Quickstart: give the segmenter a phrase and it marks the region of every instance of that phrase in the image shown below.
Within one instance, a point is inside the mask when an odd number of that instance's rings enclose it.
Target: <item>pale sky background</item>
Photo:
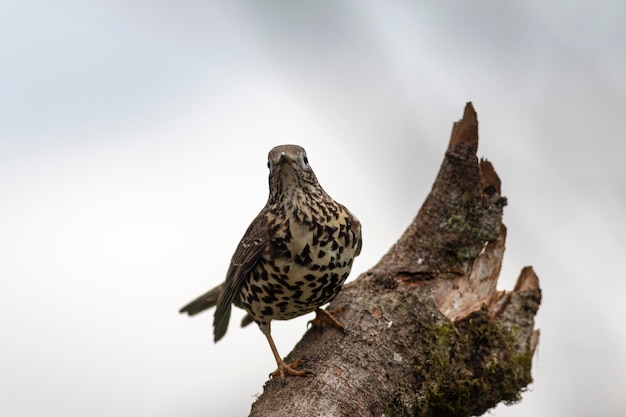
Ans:
[[[533,264],[545,295],[536,322],[542,333],[533,368],[534,382],[517,405],[491,410],[493,416],[626,416],[626,280],[624,276],[626,189],[624,122],[626,115],[626,3],[615,1],[435,1],[208,2],[204,1],[69,1],[0,2],[0,416],[109,416],[192,417],[245,415],[275,364],[267,343],[256,327],[238,328],[239,310],[226,337],[216,345],[212,340],[212,313],[191,319],[176,313],[183,304],[221,281],[238,240],[267,199],[266,153],[275,145],[293,142],[304,146],[323,186],[335,198],[349,207],[364,224],[364,249],[353,270],[352,278],[371,267],[408,226],[430,189],[442,159],[453,121],[460,119],[466,101],[473,101],[480,121],[479,154],[493,161],[509,201],[504,217],[509,233],[500,288],[511,289],[522,266]],[[281,355],[286,355],[306,329],[307,316],[272,326]]]

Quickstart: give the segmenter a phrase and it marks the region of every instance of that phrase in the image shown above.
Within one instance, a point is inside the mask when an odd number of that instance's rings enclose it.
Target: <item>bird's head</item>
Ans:
[[[269,153],[268,157],[270,201],[278,201],[283,198],[296,199],[306,194],[322,192],[315,174],[309,164],[306,152],[303,148],[297,145],[282,145],[273,148]]]

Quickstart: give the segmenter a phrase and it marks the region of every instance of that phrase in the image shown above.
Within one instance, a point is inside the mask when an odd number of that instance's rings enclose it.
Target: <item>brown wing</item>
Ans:
[[[227,330],[232,304],[240,290],[242,285],[248,274],[255,265],[266,247],[268,243],[267,216],[267,208],[264,208],[250,225],[240,242],[232,258],[220,298],[218,299],[214,319],[214,339],[216,342],[223,337]]]
[[[361,224],[357,217],[344,206],[338,203],[337,203],[345,212],[347,214],[347,218],[349,227],[353,234],[356,241],[356,247],[354,257],[358,256],[361,253],[362,243]]]
[[[355,251],[355,257],[359,255],[361,251],[362,245],[361,223],[360,222],[353,214],[352,216],[351,229],[353,231],[354,235],[357,240],[357,247]]]

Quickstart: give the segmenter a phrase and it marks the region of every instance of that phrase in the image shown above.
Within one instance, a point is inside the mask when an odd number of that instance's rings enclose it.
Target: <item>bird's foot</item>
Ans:
[[[343,332],[345,332],[345,329],[342,323],[337,320],[334,316],[341,314],[346,310],[346,306],[344,306],[332,311],[329,311],[318,308],[315,310],[316,316],[313,320],[309,321],[308,324],[318,329],[323,329],[329,324],[339,329]]]
[[[270,378],[280,377],[283,382],[284,382],[287,375],[296,376],[314,376],[315,374],[309,371],[299,371],[295,369],[300,366],[304,362],[299,359],[290,364],[288,364],[281,360],[278,364],[278,368],[270,374]]]

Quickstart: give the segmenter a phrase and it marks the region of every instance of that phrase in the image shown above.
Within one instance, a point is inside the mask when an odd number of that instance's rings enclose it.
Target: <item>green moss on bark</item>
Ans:
[[[520,393],[532,380],[530,372],[532,359],[532,352],[521,353],[516,350],[513,336],[497,322],[490,319],[486,310],[481,310],[456,323],[443,319],[434,320],[424,333],[433,336],[428,340],[419,340],[426,346],[420,346],[419,350],[428,353],[416,367],[416,375],[421,384],[421,390],[424,394],[415,405],[408,405],[397,398],[389,402],[385,416],[417,416],[421,417],[442,416],[466,416],[481,415],[501,401],[510,404],[520,400]]]

